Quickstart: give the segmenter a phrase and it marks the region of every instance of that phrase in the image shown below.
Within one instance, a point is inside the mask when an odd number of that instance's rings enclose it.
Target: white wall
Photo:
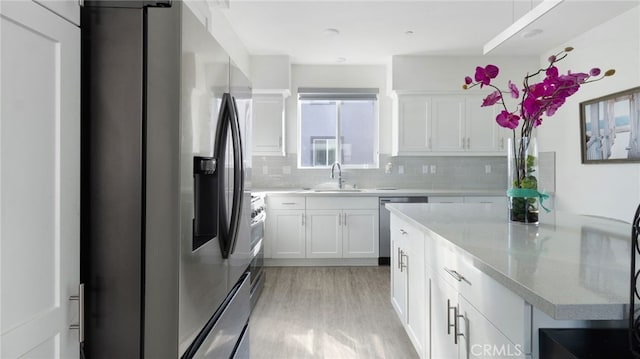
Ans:
[[[552,49],[540,56],[540,63],[546,66],[548,56],[567,46],[573,46],[575,50],[557,66],[562,71],[586,72],[593,67],[600,67],[603,71],[609,68],[616,68],[616,75],[598,82],[582,86],[579,92],[569,98],[566,104],[552,117],[544,120],[543,125],[538,128],[538,140],[540,151],[556,151],[556,197],[555,208],[559,210],[610,217],[630,221],[640,200],[640,163],[581,165],[579,118],[579,102],[635,87],[640,86],[640,27],[638,23],[640,16],[640,8],[635,8],[597,27],[566,43]]]
[[[522,74],[538,65],[538,59],[534,56],[520,57],[512,56],[508,57],[504,56],[392,56],[392,82],[390,90],[401,92],[423,91],[432,92],[461,92],[465,76],[474,76],[476,66],[484,66],[491,64],[499,66],[500,72],[494,83],[501,88],[506,89],[508,80],[516,81],[522,78]],[[479,94],[489,94],[489,90],[472,89]]]
[[[387,94],[386,69],[385,65],[292,65],[291,78],[291,96],[286,99],[286,126],[287,140],[286,147],[288,153],[293,154],[297,153],[297,136],[298,132],[297,115],[297,100],[299,87],[327,87],[338,88],[342,87],[359,88],[379,88],[379,147],[381,153],[391,153],[391,99]]]

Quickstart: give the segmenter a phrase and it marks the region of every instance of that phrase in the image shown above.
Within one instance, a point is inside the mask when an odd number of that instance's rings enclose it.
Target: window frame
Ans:
[[[343,102],[374,100],[373,98],[367,99],[349,98],[349,95],[356,94],[366,94],[373,97],[375,94],[374,107],[373,143],[372,154],[374,160],[372,164],[344,164],[340,161],[342,169],[379,169],[380,158],[379,139],[379,108],[380,106],[378,93],[378,89],[305,89],[305,94],[312,93],[313,90],[317,90],[324,97],[316,99],[302,98],[302,89],[298,90],[297,107],[297,165],[298,169],[321,169],[325,170],[331,168],[332,164],[324,166],[302,166],[302,105],[303,101],[330,101],[335,102],[337,116],[336,117],[335,126],[336,152],[335,157],[339,159],[342,158],[342,144],[337,139],[341,137],[340,128],[341,119],[340,116],[340,107]],[[312,163],[315,162],[312,158]]]

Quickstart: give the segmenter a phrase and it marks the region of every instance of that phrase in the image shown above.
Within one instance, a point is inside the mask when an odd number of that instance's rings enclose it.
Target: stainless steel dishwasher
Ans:
[[[385,208],[385,204],[390,203],[428,203],[428,197],[424,196],[410,197],[380,197],[379,200],[379,265],[390,265],[390,214],[389,210]]]

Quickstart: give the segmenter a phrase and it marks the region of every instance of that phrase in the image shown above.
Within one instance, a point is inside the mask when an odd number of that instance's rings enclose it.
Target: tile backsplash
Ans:
[[[392,157],[388,155],[380,155],[380,169],[343,169],[343,178],[347,186],[355,185],[359,188],[376,188],[389,187],[415,189],[469,189],[498,190],[505,189],[507,184],[507,162],[505,156],[469,157],[436,157],[432,156],[414,157]],[[292,154],[284,157],[253,156],[252,184],[254,188],[285,189],[313,188],[324,183],[337,181],[329,178],[330,169],[297,169],[297,155]],[[390,174],[384,170],[390,164]]]

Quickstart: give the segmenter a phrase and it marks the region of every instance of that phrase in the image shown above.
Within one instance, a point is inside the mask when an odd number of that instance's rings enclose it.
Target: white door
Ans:
[[[499,105],[481,107],[483,96],[468,96],[466,103],[467,124],[466,131],[466,149],[472,151],[480,152],[484,151],[493,152],[497,152],[502,150],[501,146],[503,145],[501,127],[496,123],[495,119],[501,108]]]
[[[379,238],[378,210],[343,210],[343,258],[378,258]]]
[[[271,254],[272,258],[305,258],[305,229],[304,225],[305,217],[305,210],[276,210],[269,212],[267,221],[268,233],[272,234],[269,239],[271,243]]]
[[[307,210],[306,223],[306,238],[307,242],[306,249],[306,254],[307,258],[342,258],[342,227],[343,225],[342,212],[335,210]]]
[[[398,238],[399,236],[394,236],[392,231],[391,246],[391,299],[392,305],[404,326],[406,319],[406,291],[407,280],[406,269],[403,265],[404,259],[405,241]]]
[[[466,144],[466,138],[464,132],[464,98],[457,96],[432,96],[432,108],[430,121],[432,132],[432,149],[435,151],[464,151]]]
[[[78,303],[70,301],[68,297],[78,294],[79,278],[80,152],[80,29],[40,5],[26,1],[0,1],[0,203],[0,292],[0,358],[75,358],[79,356],[78,331],[68,329],[78,321]]]
[[[284,98],[280,95],[254,95],[253,100],[253,124],[254,128],[253,135],[253,150],[255,155],[284,155]]]
[[[431,110],[431,104],[429,100],[426,96],[412,95],[404,95],[398,97],[398,151],[401,153],[423,153],[430,150],[430,139],[432,135],[428,126],[428,116]]]
[[[432,277],[431,290],[431,311],[430,316],[431,324],[431,341],[430,345],[432,358],[445,359],[454,359],[458,358],[458,345],[456,341],[460,340],[460,336],[455,340],[456,328],[460,334],[463,328],[459,325],[463,322],[458,320],[458,326],[454,325],[456,319],[455,315],[457,311],[458,303],[458,294],[454,288],[436,274]]]

